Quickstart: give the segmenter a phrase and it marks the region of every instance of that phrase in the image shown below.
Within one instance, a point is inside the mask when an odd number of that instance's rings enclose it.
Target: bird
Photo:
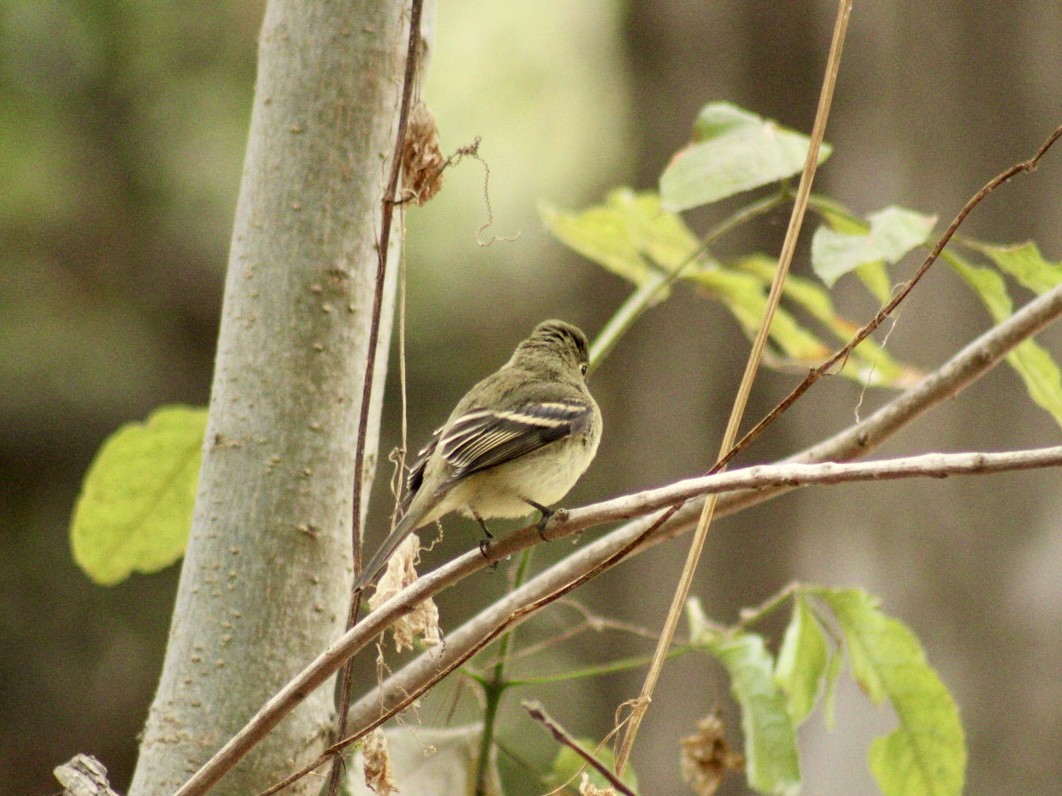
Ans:
[[[480,548],[484,550],[493,537],[484,520],[495,518],[517,518],[538,510],[540,532],[554,511],[548,507],[563,498],[587,469],[596,454],[602,431],[602,415],[586,384],[589,349],[587,337],[578,327],[560,320],[548,320],[536,325],[528,337],[518,344],[510,359],[498,370],[478,383],[458,402],[445,423],[434,432],[409,469],[399,507],[400,519],[356,580],[354,589],[362,589],[374,580],[401,543],[411,532],[456,510],[476,520],[487,535]]]

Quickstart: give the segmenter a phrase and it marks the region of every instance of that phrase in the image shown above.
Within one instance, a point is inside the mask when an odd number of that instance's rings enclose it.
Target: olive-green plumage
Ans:
[[[596,453],[602,429],[601,414],[585,383],[588,356],[587,336],[575,326],[552,319],[539,324],[500,369],[474,386],[457,404],[447,421],[434,435],[410,469],[399,522],[364,569],[356,587],[362,587],[374,579],[403,540],[416,529],[456,510],[479,520],[519,517],[559,501],[584,473]]]

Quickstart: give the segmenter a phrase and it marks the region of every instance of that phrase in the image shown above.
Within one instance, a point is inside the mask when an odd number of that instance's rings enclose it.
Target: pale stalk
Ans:
[[[720,447],[720,460],[731,449],[735,441],[776,309],[781,299],[782,290],[795,250],[810,194],[837,77],[852,0],[840,0],[823,86],[809,144],[809,150],[796,195],[792,214],[769,295],[764,318],[752,346],[747,364]],[[705,501],[673,599],[639,697],[633,702],[616,759],[616,771],[621,775],[628,761],[641,723],[648,708],[680,619],[707,537],[717,500],[713,494]]]

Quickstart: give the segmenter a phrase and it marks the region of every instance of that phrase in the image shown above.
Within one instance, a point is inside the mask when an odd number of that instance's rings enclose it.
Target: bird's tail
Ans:
[[[417,522],[422,515],[422,511],[414,511],[415,507],[411,507],[387,537],[368,563],[364,566],[361,574],[355,581],[354,589],[364,589],[380,574],[393,554],[409,534],[418,526]]]

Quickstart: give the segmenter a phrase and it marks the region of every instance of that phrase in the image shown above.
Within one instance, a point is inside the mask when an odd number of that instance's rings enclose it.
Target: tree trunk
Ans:
[[[377,260],[375,245],[399,106],[408,24],[407,3],[289,3],[272,0],[265,11],[250,135],[233,234],[200,483],[161,680],[147,720],[131,790],[132,796],[156,796],[173,791],[245,722],[265,700],[344,629],[352,575],[350,535],[354,454]],[[319,688],[213,791],[245,795],[259,790],[321,753],[333,717],[332,688]],[[374,470],[380,399],[386,366],[395,269],[391,267],[386,292],[365,461],[367,472]],[[304,793],[320,786],[311,778],[289,792]]]

